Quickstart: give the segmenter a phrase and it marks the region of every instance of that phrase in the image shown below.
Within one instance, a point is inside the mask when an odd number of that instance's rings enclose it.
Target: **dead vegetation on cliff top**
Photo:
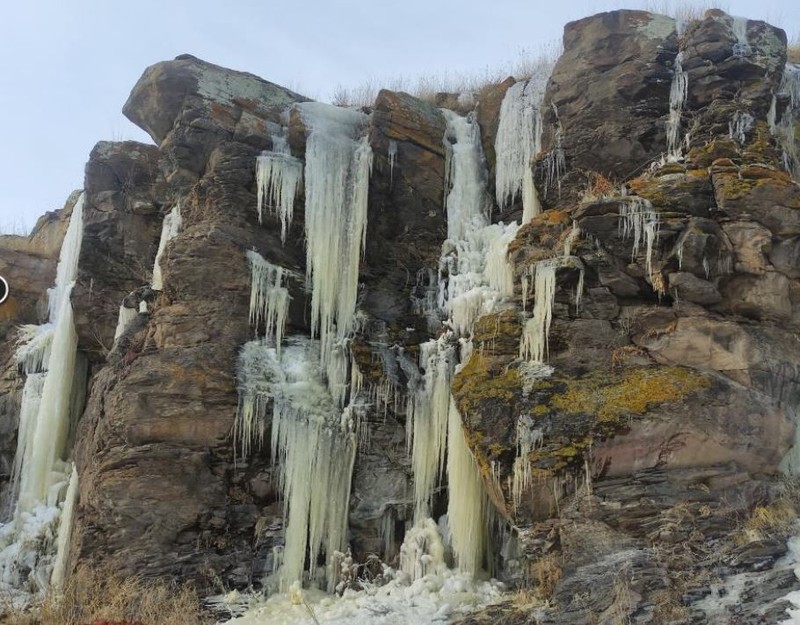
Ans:
[[[92,625],[96,623],[148,625],[206,625],[213,622],[203,613],[198,595],[189,586],[173,584],[164,581],[139,577],[123,577],[111,571],[81,568],[71,577],[61,597],[49,595],[38,605],[24,611],[7,610],[0,617],[0,625]]]

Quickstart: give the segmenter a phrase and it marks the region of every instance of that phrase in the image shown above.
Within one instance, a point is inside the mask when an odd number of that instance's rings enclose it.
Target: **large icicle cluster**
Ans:
[[[181,208],[180,204],[176,204],[164,218],[162,226],[162,230],[158,246],[152,274],[152,286],[153,290],[159,291],[163,289],[163,278],[161,266],[161,260],[169,241],[173,239],[179,233],[182,226]]]
[[[281,224],[281,239],[284,243],[293,218],[294,201],[300,184],[303,178],[303,165],[301,160],[292,156],[285,134],[285,129],[277,128],[273,134],[273,147],[271,151],[265,151],[257,158],[256,167],[257,195],[257,210],[260,223],[263,223],[263,212],[265,207],[269,209],[272,214],[278,216]]]
[[[412,378],[407,424],[414,476],[415,521],[421,524],[430,513],[433,496],[446,468],[450,494],[448,510],[450,542],[458,568],[471,574],[480,569],[484,555],[487,503],[479,472],[466,442],[461,419],[449,389],[459,360],[465,360],[471,350],[470,333],[477,318],[498,309],[513,292],[513,271],[507,259],[507,248],[519,225],[490,224],[488,216],[491,201],[486,192],[486,176],[478,126],[472,116],[463,117],[443,109],[447,124],[444,140],[446,156],[446,199],[448,237],[443,245],[440,263],[438,304],[450,329],[438,339],[429,341],[421,346],[420,365],[425,374],[419,379]],[[425,572],[414,569],[419,576]]]
[[[60,583],[63,579],[63,567],[69,542],[65,537],[55,541],[54,530],[61,516],[59,534],[63,537],[69,532],[74,501],[65,503],[65,493],[74,499],[77,487],[67,489],[74,471],[72,464],[64,460],[73,412],[75,385],[81,382],[80,376],[76,376],[77,336],[74,330],[71,291],[77,276],[83,229],[83,212],[84,196],[81,195],[73,210],[61,249],[54,287],[48,290],[49,306],[49,323],[39,328],[23,328],[23,340],[28,340],[17,350],[17,359],[26,375],[20,409],[17,448],[12,473],[11,486],[16,502],[12,522],[0,528],[0,582],[19,588],[26,584],[31,591],[44,590],[49,583],[53,556],[58,566],[53,578]],[[54,545],[58,552],[53,554],[46,545]],[[27,571],[27,579],[20,578]]]
[[[527,223],[531,218],[540,212],[539,202],[533,179],[532,160],[541,149],[542,122],[540,108],[544,93],[537,82],[530,80],[516,83],[506,91],[501,107],[497,134],[495,142],[496,164],[496,195],[497,203],[501,210],[508,206],[521,194],[523,206],[523,223]]]
[[[302,103],[298,107],[308,131],[306,150],[305,197],[306,270],[311,289],[311,316],[312,336],[319,336],[321,343],[320,357],[323,365],[327,364],[335,342],[343,340],[352,333],[357,300],[359,267],[366,234],[367,218],[368,184],[372,166],[372,152],[367,137],[361,135],[368,118],[361,112],[318,103]]]
[[[235,435],[244,443],[246,453],[251,442],[263,439],[271,408],[271,451],[273,460],[278,467],[284,505],[285,544],[278,578],[283,589],[302,579],[307,554],[313,568],[318,556],[324,553],[330,561],[336,551],[342,551],[345,545],[351,477],[356,450],[357,411],[353,408],[342,411],[331,396],[320,364],[319,341],[293,337],[288,339],[280,356],[276,349],[261,341],[248,342],[241,351],[238,369],[240,404]],[[329,572],[329,585],[334,584],[335,576]]]
[[[272,152],[262,154],[257,161],[258,207],[260,219],[265,203],[280,216],[283,240],[290,225],[297,186],[304,179],[305,189],[306,281],[311,294],[311,338],[282,338],[289,305],[286,269],[271,264],[255,252],[247,252],[251,270],[250,321],[258,329],[265,325],[265,336],[242,347],[237,374],[240,399],[234,430],[235,442],[245,456],[262,443],[270,426],[272,458],[278,467],[284,502],[285,542],[277,570],[280,584],[284,589],[301,582],[307,557],[313,570],[319,555],[325,553],[331,570],[333,555],[345,548],[350,483],[357,445],[360,408],[355,402],[362,384],[358,368],[351,364],[348,341],[357,327],[356,315],[359,269],[366,233],[368,189],[373,154],[363,131],[369,118],[360,112],[317,103],[296,105],[307,130],[305,173],[277,133]],[[329,570],[328,586],[335,585],[336,571]]]

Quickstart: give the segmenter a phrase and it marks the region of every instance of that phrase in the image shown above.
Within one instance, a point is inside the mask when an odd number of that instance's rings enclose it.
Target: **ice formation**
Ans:
[[[523,492],[531,486],[533,481],[532,467],[530,460],[530,454],[543,445],[544,436],[543,431],[535,426],[533,419],[528,415],[520,415],[517,424],[517,452],[513,467],[512,490],[512,498],[515,508],[520,505]]]
[[[462,426],[462,418],[451,395],[448,413],[448,445],[447,468],[449,496],[447,513],[451,537],[451,544],[458,570],[472,575],[481,569],[485,553],[489,510],[489,502],[484,490],[483,481],[477,463],[468,446]]]
[[[748,113],[737,110],[729,124],[729,136],[741,145],[745,143],[747,134],[750,130],[755,120],[754,120],[753,116]]]
[[[336,341],[345,339],[352,333],[357,300],[359,267],[366,235],[368,186],[372,165],[372,153],[367,137],[361,135],[368,118],[361,112],[318,103],[310,102],[297,105],[308,131],[306,150],[305,195],[306,268],[308,281],[311,285],[311,318],[312,336],[319,336],[321,341],[320,360],[325,365]]]
[[[414,477],[414,518],[419,521],[431,514],[431,501],[444,469],[448,427],[448,416],[450,405],[450,386],[455,367],[456,355],[454,347],[448,340],[446,335],[438,341],[431,340],[421,345],[420,364],[424,370],[424,377],[419,386],[412,395],[407,420],[408,436],[411,447],[412,466]]]
[[[561,181],[566,169],[566,157],[563,145],[563,130],[555,104],[552,105],[556,120],[553,139],[553,146],[544,158],[543,163],[545,178],[545,196],[551,187],[557,186],[559,198],[561,193]]]
[[[249,311],[250,323],[258,329],[263,323],[266,329],[265,340],[269,342],[274,340],[279,355],[287,317],[290,298],[288,290],[284,285],[289,274],[283,267],[271,264],[256,252],[251,250],[247,252],[251,273],[250,304]]]
[[[390,168],[390,189],[393,185],[393,173],[395,165],[397,160],[398,146],[396,140],[390,140],[388,146],[388,160]]]
[[[472,575],[448,569],[444,562],[444,545],[436,522],[427,519],[409,529],[401,549],[402,566],[398,571],[385,566],[380,583],[362,582],[362,590],[345,590],[340,598],[333,598],[318,591],[295,588],[288,595],[276,595],[247,609],[241,616],[230,621],[230,625],[329,625],[346,623],[350,625],[429,625],[453,621],[481,607],[500,601],[505,588],[503,584],[494,580],[477,582]],[[235,595],[220,598],[217,602],[235,612],[241,599]]]
[[[540,211],[539,201],[533,181],[532,160],[541,149],[541,137],[542,127],[540,108],[544,93],[541,82],[532,80],[518,82],[507,90],[502,103],[497,134],[495,142],[496,164],[496,199],[501,211],[506,208],[521,194],[523,205],[523,215],[522,222],[526,223]]]
[[[154,290],[159,291],[163,289],[163,278],[161,266],[161,260],[169,241],[175,237],[180,232],[182,225],[181,208],[178,202],[164,218],[162,226],[162,230],[154,263],[151,286]]]
[[[74,467],[63,459],[74,410],[74,386],[84,381],[76,375],[77,345],[70,295],[77,276],[83,230],[83,211],[84,197],[82,194],[74,207],[60,252],[54,287],[48,290],[49,306],[49,323],[44,328],[23,330],[29,342],[18,349],[17,357],[27,375],[20,408],[17,450],[12,470],[11,489],[16,501],[12,522],[0,527],[0,583],[36,592],[46,589],[49,583],[53,557],[54,531],[61,516],[64,532],[69,532],[71,504],[64,499]],[[65,560],[68,542],[62,542],[56,560],[60,568]]]
[[[443,109],[447,124],[444,142],[446,157],[445,203],[448,228],[447,239],[443,245],[439,274],[439,306],[448,318],[450,327],[459,334],[468,334],[477,318],[496,309],[505,297],[513,292],[513,283],[508,280],[513,271],[506,257],[508,244],[516,234],[517,224],[490,224],[488,216],[491,201],[486,191],[484,161],[480,141],[480,130],[472,114],[462,117],[451,111]]]
[[[294,201],[299,187],[303,179],[303,164],[301,160],[291,155],[290,149],[285,137],[285,129],[279,127],[273,135],[273,150],[265,151],[257,157],[256,166],[257,200],[257,210],[260,223],[263,223],[263,214],[265,206],[271,213],[279,218],[281,225],[281,239],[284,243],[293,218]]]
[[[800,144],[798,144],[796,127],[797,121],[800,116],[800,65],[787,63],[784,69],[782,80],[777,93],[773,98],[768,118],[771,132],[775,136],[783,151],[784,167],[796,181],[800,179]],[[786,104],[779,120],[777,117],[777,101],[779,96]]]
[[[336,404],[328,389],[319,361],[320,343],[314,340],[291,337],[279,356],[276,349],[259,340],[245,344],[240,355],[238,372],[240,395],[240,406],[236,421],[235,436],[246,453],[252,443],[264,438],[268,415],[271,408],[271,456],[278,467],[279,479],[283,495],[285,539],[282,562],[278,576],[280,586],[285,589],[302,578],[307,555],[313,568],[319,555],[325,553],[329,562],[335,552],[345,548],[351,477],[356,450],[357,410],[352,406],[342,411]],[[329,570],[328,585],[334,584],[334,575]]]
[[[667,123],[667,148],[668,158],[672,160],[677,160],[681,158],[681,139],[680,135],[682,111],[687,96],[688,88],[688,74],[684,71],[682,65],[683,55],[680,51],[675,58],[673,79],[670,90],[669,109],[669,117]]]
[[[139,311],[135,308],[129,308],[125,306],[124,301],[120,306],[117,325],[115,330],[114,339],[115,341],[124,333],[128,326],[137,316]]]
[[[631,197],[620,205],[619,214],[619,235],[623,239],[633,238],[631,259],[635,259],[644,243],[646,254],[645,268],[648,277],[653,274],[652,259],[654,247],[658,240],[660,224],[660,218],[658,213],[653,207],[649,200],[637,197]]]
[[[534,293],[535,297],[532,316],[525,323],[520,344],[520,357],[535,362],[544,362],[547,356],[549,331],[552,319],[552,306],[554,301],[556,284],[556,270],[563,265],[560,259],[549,259],[537,262],[533,268]],[[527,298],[527,282],[523,282],[523,307],[525,307]]]
[[[21,371],[27,374],[37,373],[43,371],[50,358],[52,343],[54,332],[54,327],[52,322],[40,325],[25,325],[21,327],[18,342],[18,346],[15,352],[15,359]]]
[[[737,57],[746,57],[752,55],[752,49],[748,41],[747,33],[748,19],[741,17],[733,17],[732,30],[738,41],[733,46],[733,55]]]

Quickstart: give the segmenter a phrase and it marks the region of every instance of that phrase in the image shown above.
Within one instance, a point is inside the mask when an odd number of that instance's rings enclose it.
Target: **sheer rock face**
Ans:
[[[272,567],[273,547],[281,543],[282,510],[272,463],[267,448],[234,462],[231,433],[238,402],[235,373],[238,350],[256,331],[249,326],[250,270],[244,253],[251,249],[294,272],[287,332],[308,335],[310,314],[303,277],[305,270],[302,192],[285,245],[281,243],[278,219],[267,212],[259,225],[256,208],[255,161],[261,149],[271,147],[276,124],[290,122],[289,141],[296,156],[303,157],[307,130],[299,115],[283,116],[291,104],[306,99],[253,76],[225,70],[187,56],[149,68],[133,90],[124,112],[159,141],[159,148],[134,144],[98,144],[87,168],[88,199],[79,291],[96,299],[80,306],[78,328],[83,348],[98,355],[89,403],[81,425],[77,454],[82,483],[74,552],[80,560],[109,560],[122,570],[197,579],[203,583],[220,577],[234,587],[257,583]],[[352,350],[369,388],[386,390],[385,402],[366,418],[375,447],[364,451],[354,475],[352,525],[355,552],[381,550],[380,530],[385,518],[404,519],[410,492],[403,423],[390,400],[407,385],[396,359],[430,337],[429,321],[416,313],[411,296],[421,269],[435,269],[446,228],[442,207],[444,172],[444,118],[437,108],[404,94],[381,92],[369,134],[374,155],[367,238],[361,279],[364,328],[354,340]],[[115,343],[113,339],[118,305],[129,292],[148,285],[163,216],[179,201],[183,223],[180,233],[169,242],[162,257],[163,291],[149,296],[150,305]],[[99,335],[103,339],[104,351],[91,344]],[[389,141],[395,154],[389,164]]]
[[[555,609],[542,616],[539,623],[576,623],[608,617],[621,608],[633,622],[722,622],[727,610],[699,601],[707,591],[704,564],[687,573],[677,543],[697,561],[712,544],[719,561],[760,588],[759,570],[771,568],[785,551],[786,527],[771,539],[730,530],[731,504],[747,519],[756,507],[781,508],[777,476],[785,467],[796,471],[797,459],[792,453],[799,377],[795,354],[800,321],[794,255],[800,187],[784,170],[777,140],[770,135],[768,117],[773,91],[781,80],[785,55],[782,32],[761,22],[743,21],[750,52],[744,56],[734,55],[734,19],[713,11],[678,35],[664,18],[623,11],[586,18],[565,28],[565,50],[548,85],[545,103],[558,109],[550,115],[544,150],[554,153],[556,123],[560,124],[566,161],[559,198],[555,184],[545,189],[547,154],[537,158],[537,186],[549,209],[520,230],[508,253],[518,279],[540,259],[562,256],[567,234],[575,224],[582,233],[570,252],[581,260],[559,270],[546,361],[555,369],[550,377],[531,380],[519,358],[519,339],[532,307],[522,316],[521,291],[510,309],[478,321],[472,358],[458,374],[452,388],[487,491],[498,512],[521,529],[517,545],[527,561],[560,562],[563,576],[554,591]],[[653,161],[667,150],[663,130],[672,62],[680,44],[689,86],[680,130],[690,137],[680,162],[660,164],[643,175],[619,156]],[[779,566],[765,574],[782,592],[743,602],[741,622],[758,623],[758,611],[780,616],[786,604],[776,600],[798,582]],[[638,250],[624,214],[632,208],[642,217],[652,207],[659,226],[648,269],[644,221]],[[515,503],[512,494],[520,437],[526,432],[536,441],[527,457],[532,478]],[[587,191],[587,169],[613,178],[619,190],[600,195]],[[732,138],[737,112],[754,116],[741,138]],[[584,269],[582,300],[577,306],[578,266]],[[634,24],[663,25],[658,37]],[[616,132],[628,143],[617,154]],[[666,580],[666,584],[639,584],[637,580]],[[694,510],[678,521],[679,509]],[[625,577],[623,589],[612,580]]]
[[[567,24],[563,38],[564,50],[551,75],[543,107],[545,129],[542,146],[545,153],[553,150],[557,142],[556,128],[560,127],[567,164],[572,172],[595,171],[613,180],[625,179],[640,171],[662,152],[666,143],[664,121],[669,109],[669,97],[673,62],[678,50],[678,38],[674,19],[645,12],[624,10],[600,14]],[[557,203],[555,190],[541,187],[540,194],[547,204]]]

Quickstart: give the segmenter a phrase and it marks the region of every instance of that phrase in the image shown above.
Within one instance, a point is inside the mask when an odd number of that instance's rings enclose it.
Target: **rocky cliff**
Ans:
[[[530,623],[758,623],[781,616],[788,604],[780,598],[800,585],[783,558],[798,495],[792,486],[795,407],[800,397],[800,201],[795,144],[800,114],[796,69],[786,64],[786,35],[778,28],[713,11],[687,24],[641,11],[614,11],[566,25],[563,49],[537,106],[542,144],[527,167],[542,208],[502,249],[513,288],[459,336],[472,347],[462,352],[451,387],[464,435],[497,522],[486,536],[494,548],[482,563],[511,586],[531,587],[550,603],[513,617]],[[295,276],[307,275],[305,190],[300,186],[284,242],[280,215],[258,209],[257,157],[265,150],[304,160],[313,129],[297,108],[308,99],[272,83],[185,55],[147,68],[123,109],[128,118],[149,133],[156,145],[98,142],[86,167],[83,243],[72,300],[79,350],[89,361],[88,395],[72,451],[81,483],[72,536],[71,563],[110,564],[119,571],[194,580],[201,589],[257,587],[281,550],[285,517],[275,459],[268,444],[243,458],[232,433],[241,406],[239,350],[265,328],[250,323],[251,281],[248,250]],[[443,205],[453,184],[450,114],[407,94],[381,90],[362,130],[374,157],[368,187],[367,229],[358,276],[357,323],[346,344],[364,396],[349,502],[349,546],[358,562],[374,553],[391,562],[414,519],[414,473],[405,431],[423,369],[424,344],[447,335],[448,316],[436,312],[437,284],[447,279],[448,212]],[[43,321],[43,292],[51,283],[67,209],[44,219],[27,241],[0,241],[0,273],[21,287],[1,309],[0,431],[11,433],[22,381],[14,360],[15,324]],[[480,129],[486,202],[494,224],[522,218],[521,195],[507,207],[491,206],[498,163],[500,114],[514,83],[513,78],[479,93],[473,119]],[[299,277],[288,281],[287,337],[308,336],[313,329],[311,288]],[[162,222],[178,206],[182,227],[159,249]],[[446,483],[432,497],[430,512],[436,518],[448,508]],[[542,322],[543,357],[532,356],[532,326]],[[0,470],[10,465],[14,444],[2,444]],[[157,254],[163,284],[153,289],[152,270]],[[131,312],[128,326],[118,329],[120,304]],[[736,597],[721,598],[726,583]]]

